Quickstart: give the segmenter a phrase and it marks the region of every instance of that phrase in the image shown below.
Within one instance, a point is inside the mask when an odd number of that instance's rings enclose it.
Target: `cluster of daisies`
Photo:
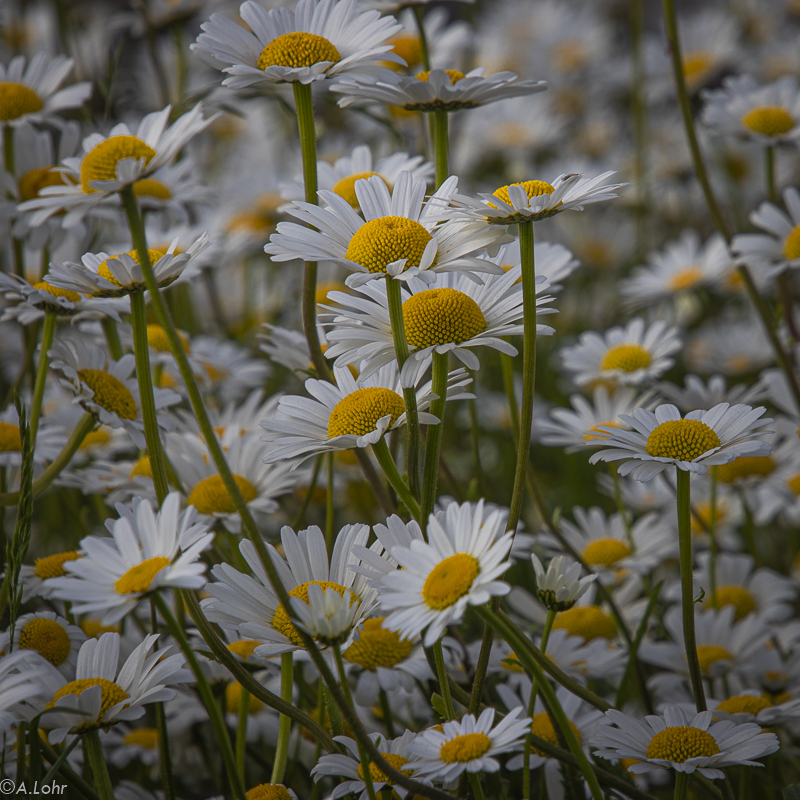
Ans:
[[[800,739],[800,321],[795,297],[800,256],[800,74],[798,9],[789,3],[688,6],[651,25],[638,5],[567,0],[290,0],[152,0],[148,3],[36,1],[0,7],[0,538],[0,776],[29,791],[51,781],[82,797],[115,800],[393,800],[538,800],[774,797],[800,781],[795,755]]]

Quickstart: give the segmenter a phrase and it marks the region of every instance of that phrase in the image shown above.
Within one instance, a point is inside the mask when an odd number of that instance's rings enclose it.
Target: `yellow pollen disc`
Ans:
[[[588,428],[586,432],[583,435],[584,441],[589,441],[606,438],[605,432],[600,429],[603,427],[622,428],[621,423],[614,421],[605,421],[599,423],[595,426]]]
[[[291,796],[288,791],[283,785],[275,784],[261,784],[247,791],[245,795],[246,800],[291,800]]]
[[[147,324],[147,333],[148,345],[152,348],[160,352],[170,352],[170,347],[166,334],[162,326],[155,324]],[[178,332],[179,339],[184,350],[187,354],[190,350],[189,343],[185,336]]]
[[[385,416],[390,416],[390,428],[405,411],[403,398],[392,390],[381,387],[366,387],[357,390],[344,397],[331,411],[328,423],[328,438],[333,438],[346,435],[363,436],[375,430],[378,421]]]
[[[70,290],[54,286],[44,281],[41,281],[34,284],[34,288],[40,291],[43,291],[55,297],[63,297],[71,302],[76,303],[81,300],[80,294]]]
[[[494,192],[493,195],[506,204],[510,206],[512,205],[509,194],[509,188],[512,186],[519,186],[523,188],[527,195],[528,199],[539,196],[552,194],[554,187],[547,182],[538,180],[532,180],[524,182],[516,183],[504,186]],[[490,207],[495,208],[491,203]]]
[[[792,116],[785,107],[774,105],[762,105],[754,108],[742,116],[741,121],[743,126],[757,133],[767,136],[776,136],[785,133],[794,127],[795,122]]]
[[[84,439],[79,448],[81,450],[85,450],[95,446],[107,444],[111,439],[110,429],[104,426],[94,431],[91,431]]]
[[[80,626],[85,635],[90,638],[98,638],[103,634],[109,632],[114,632],[119,633],[121,628],[117,625],[112,625],[108,626],[102,625],[99,619],[85,619],[80,624]]]
[[[40,111],[43,107],[42,101],[34,91],[24,84],[15,82],[0,82],[0,121],[4,122],[19,118],[23,115]]]
[[[468,553],[457,553],[441,561],[429,572],[422,589],[422,598],[428,606],[436,610],[442,610],[450,607],[470,591],[475,580],[480,572],[480,566],[478,560]]]
[[[52,664],[57,667],[66,660],[70,654],[71,648],[70,638],[65,628],[55,620],[44,618],[33,618],[23,628],[19,637],[19,648],[34,650]]]
[[[481,757],[490,750],[492,743],[490,737],[481,731],[476,733],[460,734],[442,745],[439,752],[440,759],[446,763],[465,763]]]
[[[19,426],[8,422],[0,421],[0,452],[15,452],[21,450],[21,436]]]
[[[691,758],[702,757],[708,757],[718,754],[720,750],[714,737],[706,731],[691,726],[675,726],[669,727],[654,735],[649,744],[646,753],[648,758],[669,760],[675,763],[683,763]]]
[[[630,555],[632,551],[626,543],[616,538],[608,537],[596,539],[589,543],[585,548],[583,552],[583,558],[588,564],[592,565],[603,566],[607,568],[613,567],[616,563]]]
[[[458,70],[452,69],[445,69],[444,71],[448,76],[450,78],[451,86],[465,77],[464,73]],[[427,83],[429,81],[430,71],[424,71],[416,74],[416,78]]]
[[[55,693],[52,701],[47,704],[46,708],[53,708],[58,700],[69,695],[80,696],[85,690],[95,686],[101,686],[101,707],[98,718],[78,724],[77,720],[86,720],[86,718],[76,716],[76,723],[73,730],[87,729],[98,723],[102,722],[106,713],[113,707],[130,697],[118,684],[103,678],[85,678],[69,682]]]
[[[622,343],[609,348],[601,359],[599,366],[600,370],[619,370],[630,373],[650,365],[651,361],[651,356],[648,350],[638,344],[632,343]]]
[[[714,57],[712,52],[701,50],[687,52],[683,55],[682,62],[684,75],[690,87],[694,88],[702,82],[713,66],[714,62]]]
[[[148,456],[144,456],[136,461],[129,473],[129,478],[132,479],[136,476],[142,476],[152,478],[152,469],[149,457]]]
[[[360,632],[359,639],[353,642],[344,654],[344,659],[350,663],[354,663],[370,671],[375,671],[378,667],[391,668],[408,657],[413,649],[412,641],[401,638],[397,632],[388,630],[383,627],[384,617],[367,619]]]
[[[118,256],[113,256],[101,263],[98,267],[98,274],[116,286],[121,287],[123,286],[113,275],[107,263]],[[152,249],[148,249],[148,256],[152,267],[166,254],[163,251]],[[136,264],[140,264],[138,251],[134,250],[124,254],[129,256],[134,260]]]
[[[786,482],[787,485],[791,490],[794,494],[800,496],[800,472],[799,472],[792,475]]]
[[[674,273],[668,280],[668,288],[674,292],[682,291],[693,288],[703,280],[704,276],[703,270],[697,266],[690,266]]]
[[[659,424],[650,434],[647,441],[646,453],[654,457],[669,458],[684,461],[692,461],[707,452],[721,445],[718,435],[712,428],[699,420],[683,419],[669,421]]]
[[[733,483],[741,479],[756,476],[767,476],[775,470],[775,464],[771,456],[754,457],[742,456],[729,463],[717,466],[717,479],[723,483]]]
[[[37,577],[43,580],[51,578],[63,576],[67,574],[66,570],[63,565],[67,562],[79,559],[83,556],[76,551],[68,551],[55,554],[35,560],[35,566],[34,571]]]
[[[227,685],[225,694],[226,710],[228,714],[238,714],[240,709],[242,690],[242,686],[236,680]],[[263,703],[253,695],[249,693],[248,700],[248,707],[247,712],[249,716],[257,713],[263,708]]]
[[[245,661],[251,657],[254,651],[261,643],[256,640],[251,640],[243,639],[231,643],[227,645],[227,649]]]
[[[138,137],[131,135],[121,135],[108,138],[94,146],[83,158],[80,169],[81,186],[84,193],[92,193],[98,191],[89,185],[91,182],[105,180],[116,180],[116,168],[119,161],[130,158],[139,160],[143,158],[146,165],[158,154],[153,148]]]
[[[170,560],[163,556],[157,556],[141,562],[124,573],[115,583],[115,588],[117,592],[124,595],[133,594],[140,594],[148,591],[156,575],[162,570],[170,565]]]
[[[409,769],[402,769],[408,762],[409,760],[398,754],[386,753],[382,753],[383,758],[393,767],[407,775],[413,774],[413,770]],[[369,767],[371,778],[374,783],[383,783],[389,786],[395,785],[374,763],[370,762]],[[359,764],[357,770],[358,777],[363,781],[365,776],[362,764]]]
[[[329,62],[333,65],[341,60],[340,54],[336,47],[328,40],[321,36],[303,31],[298,31],[283,34],[277,37],[264,48],[257,61],[257,67],[262,70],[266,70],[269,66],[279,66],[291,68],[310,67],[321,62]]]
[[[402,259],[406,259],[405,268],[418,267],[426,247],[433,237],[420,223],[405,217],[393,216],[386,216],[369,221],[359,228],[350,240],[345,256],[349,260],[360,265],[372,273],[386,272],[387,265]]]
[[[772,704],[768,698],[763,696],[743,695],[737,695],[729,698],[719,703],[716,710],[731,714],[743,713],[755,715],[762,710],[771,707]]]
[[[282,605],[279,605],[272,620],[272,627],[278,632],[284,635],[293,643],[298,646],[302,645],[302,641],[296,629]],[[289,592],[290,597],[299,598],[308,605],[308,598],[309,586],[318,585],[324,593],[328,589],[334,589],[341,597],[345,597],[345,593],[349,591],[346,587],[331,581],[311,581],[298,585]],[[351,604],[360,602],[356,596],[351,593]]]
[[[800,258],[800,225],[796,225],[788,235],[784,243],[784,254],[787,259],[792,260]]]
[[[193,505],[200,514],[226,513],[234,513],[236,509],[232,499],[220,475],[216,474],[204,479],[194,486],[187,500],[187,505]],[[233,477],[246,503],[255,499],[258,493],[255,487],[245,478],[234,473]]]
[[[557,614],[553,627],[566,630],[570,636],[579,636],[588,641],[598,638],[613,639],[616,635],[616,628],[612,617],[604,612],[597,606],[577,606]]]
[[[30,171],[21,177],[18,182],[19,201],[25,201],[33,199],[39,196],[42,189],[53,186],[69,185],[63,174],[49,166],[43,166]]]
[[[624,758],[619,760],[623,768],[626,772],[629,771],[630,767],[641,762],[640,760],[631,758]]]
[[[408,342],[415,347],[422,348],[453,343],[457,344],[470,339],[484,331],[486,327],[486,320],[478,304],[466,294],[451,288],[435,288],[421,291],[413,295],[402,304],[403,315]]]
[[[531,733],[536,736],[554,745],[559,745],[559,741],[557,737],[550,718],[546,712],[542,712],[533,716],[531,727]],[[579,729],[570,721],[568,721],[578,741],[582,741]],[[545,757],[549,755],[533,747],[533,752]]]
[[[137,181],[133,184],[133,191],[136,196],[141,196],[152,197],[157,199],[168,200],[172,197],[172,192],[168,186],[161,180],[151,178]]]
[[[508,671],[516,673],[522,673],[525,672],[516,655],[512,650],[501,662],[501,666]]]
[[[344,199],[354,208],[358,208],[359,204],[355,189],[355,182],[359,180],[366,179],[375,176],[380,177],[389,189],[388,181],[376,172],[359,172],[342,178],[336,182],[332,188],[332,191]]]
[[[158,731],[154,728],[138,728],[128,732],[124,737],[124,745],[137,746],[147,750],[155,750],[158,745]]]
[[[422,45],[419,36],[409,33],[401,33],[389,39],[387,43],[393,46],[394,53],[404,59],[404,60],[409,67],[422,63],[423,59]],[[396,71],[402,69],[402,66],[394,62],[384,61],[380,62],[380,65]]]
[[[697,653],[701,671],[705,673],[715,664],[721,661],[732,660],[732,657],[729,651],[723,647],[718,645],[701,645],[697,647]]]
[[[718,588],[716,593],[717,605],[721,608],[729,605],[734,607],[735,611],[735,621],[739,621],[756,609],[756,603],[752,594],[747,590],[739,586],[724,586]],[[709,597],[705,602],[705,606],[708,608],[712,606],[711,598]]]
[[[135,399],[126,386],[117,378],[104,370],[88,369],[80,369],[78,373],[79,378],[93,391],[92,401],[106,410],[116,414],[121,418],[131,420],[135,419],[137,410]]]

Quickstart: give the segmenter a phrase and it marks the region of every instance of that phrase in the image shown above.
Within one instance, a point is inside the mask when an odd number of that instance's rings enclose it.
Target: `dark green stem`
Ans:
[[[449,147],[448,124],[448,112],[442,108],[432,111],[431,124],[435,173],[435,189],[439,188],[449,175]]]
[[[433,652],[437,675],[448,720],[455,720],[456,716],[452,700],[443,652],[441,638],[431,648]]]
[[[675,772],[674,800],[686,800],[688,789],[689,774],[682,772]]]
[[[421,5],[416,4],[412,6],[419,35],[423,65],[426,72],[431,70],[429,48],[426,34],[424,28],[424,13]],[[413,67],[414,65],[409,64],[408,67]]]
[[[372,445],[373,452],[388,481],[413,518],[422,524],[422,518],[419,505],[401,476],[392,458],[384,436],[379,441]]]
[[[83,735],[84,750],[92,772],[92,776],[99,800],[114,800],[114,793],[104,756],[98,730],[94,729]]]
[[[41,342],[34,387],[34,392],[30,420],[32,442],[35,444],[49,364],[49,351],[53,344],[56,322],[56,315],[50,311],[45,311]]]
[[[123,351],[116,324],[114,320],[108,317],[104,317],[102,323],[104,333],[111,357],[115,360],[119,360],[123,355]]]
[[[440,456],[445,420],[448,373],[448,354],[441,354],[434,351],[432,355],[432,393],[437,396],[431,406],[430,411],[440,422],[436,425],[429,426],[427,435],[423,479],[422,485],[421,514],[425,521],[432,512],[437,494],[437,488]]]
[[[285,715],[280,715],[278,739],[272,773],[270,782],[274,784],[282,783],[285,772],[289,747],[289,739],[291,731],[291,718]],[[293,670],[293,655],[291,651],[281,654],[281,697],[286,703],[292,704]]]

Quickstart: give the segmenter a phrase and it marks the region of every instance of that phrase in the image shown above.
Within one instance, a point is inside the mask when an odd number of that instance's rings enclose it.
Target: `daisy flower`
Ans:
[[[121,723],[108,731],[102,738],[103,747],[106,752],[109,763],[120,768],[124,768],[133,761],[137,761],[149,767],[157,766],[160,754],[159,748],[158,729],[149,727],[132,727]]]
[[[495,710],[489,707],[476,719],[473,714],[467,714],[459,721],[449,721],[444,723],[440,730],[430,729],[421,732],[408,746],[409,752],[419,758],[414,764],[417,774],[432,780],[448,783],[456,779],[465,771],[470,773],[499,771],[500,765],[495,756],[508,753],[520,748],[532,722],[530,717],[518,717],[524,711],[519,706],[508,713],[498,724],[493,726]]]
[[[34,597],[40,597],[48,599],[52,596],[54,589],[49,583],[49,579],[68,575],[64,563],[84,557],[79,551],[65,551],[42,557],[36,558],[33,565],[21,565],[20,578],[23,584],[23,602],[27,602]]]
[[[742,136],[766,147],[781,142],[795,142],[800,136],[800,91],[795,77],[788,75],[772,83],[762,86],[750,75],[734,76],[723,79],[723,88],[700,93],[705,104],[701,116],[702,122],[717,133]]]
[[[767,396],[768,387],[764,380],[760,380],[751,386],[744,384],[738,384],[728,387],[726,378],[722,375],[713,375],[705,382],[696,375],[690,374],[684,378],[684,388],[668,381],[658,383],[657,390],[660,395],[684,412],[706,409],[723,402],[733,405],[740,404],[751,405]]]
[[[684,361],[690,370],[703,373],[722,372],[727,375],[742,375],[756,371],[774,362],[774,354],[761,322],[755,314],[742,315],[728,315],[713,320],[696,330],[684,350]]]
[[[254,389],[262,386],[269,372],[269,366],[262,357],[254,357],[249,349],[231,341],[218,339],[210,336],[194,336],[190,344],[191,361],[199,366],[199,379],[207,390],[216,393],[223,404],[239,400]]]
[[[732,406],[723,402],[709,410],[689,412],[683,419],[675,406],[668,404],[659,405],[654,412],[637,408],[632,415],[623,415],[622,419],[632,427],[632,431],[607,428],[601,431],[602,445],[598,440],[598,446],[611,445],[613,449],[605,449],[592,455],[589,463],[601,461],[612,462],[627,459],[617,467],[620,475],[632,474],[633,479],[648,481],[672,464],[684,471],[704,474],[708,467],[730,463],[741,456],[768,456],[772,448],[770,444],[760,440],[772,432],[760,430],[773,419],[760,419],[766,410],[763,406],[756,408],[741,404]]]
[[[0,412],[0,468],[19,468],[22,463],[22,456],[21,449],[22,445],[18,413],[15,406],[12,402],[6,409]],[[43,418],[40,422],[37,434],[33,456],[34,463],[40,470],[47,462],[51,462],[59,455],[67,440],[67,431],[59,424],[50,422],[47,418]]]
[[[311,398],[289,395],[281,397],[275,414],[260,423],[266,432],[260,439],[273,445],[271,451],[264,456],[266,464],[288,459],[297,459],[291,469],[318,453],[363,448],[376,443],[389,431],[404,426],[406,418],[402,389],[395,362],[383,367],[365,381],[356,381],[349,369],[334,367],[335,384],[315,379],[306,380],[305,387]],[[448,378],[447,400],[465,399],[472,396],[463,390],[471,381],[462,368],[451,372]],[[432,403],[431,381],[416,390],[420,424],[439,424],[439,420],[425,411]]]
[[[50,676],[51,671],[45,661],[30,650],[23,649],[0,656],[0,737],[4,737],[11,733],[11,728],[20,718],[30,718],[30,707],[21,705],[35,703],[42,697],[42,679]],[[9,745],[13,736],[8,736]],[[12,740],[16,742],[15,735]]]
[[[91,82],[82,82],[58,91],[72,70],[75,61],[62,55],[52,57],[41,51],[28,61],[24,55],[15,56],[6,67],[0,63],[0,126],[16,126],[26,121],[39,122],[68,110],[81,107],[92,94]]]
[[[171,687],[191,680],[191,673],[183,668],[184,660],[181,654],[169,655],[170,646],[149,654],[159,635],[148,635],[140,645],[135,648],[120,670],[119,663],[120,634],[106,632],[98,639],[88,639],[79,651],[75,681],[66,682],[56,670],[43,682],[52,699],[45,705],[49,712],[41,717],[41,726],[50,730],[48,738],[51,743],[58,744],[70,733],[78,734],[124,721],[137,719],[145,714],[145,705],[170,700],[176,695]],[[83,712],[78,716],[73,710]]]
[[[738,725],[730,720],[712,724],[712,711],[705,711],[692,716],[688,715],[678,706],[668,706],[662,716],[648,716],[645,723],[614,709],[605,712],[609,723],[599,728],[593,739],[593,745],[598,748],[595,755],[607,759],[634,759],[635,763],[627,769],[634,774],[670,769],[680,773],[699,772],[704,778],[721,779],[726,776],[721,768],[738,765],[764,766],[754,760],[779,750],[779,742],[774,733],[763,733],[761,728],[754,724]]]
[[[565,280],[580,267],[580,261],[573,256],[572,252],[560,244],[543,241],[534,241],[534,253],[535,273],[537,277],[543,277],[549,284],[549,291],[556,295],[563,288],[561,282]],[[513,267],[521,265],[521,259],[519,239],[515,238],[512,242],[500,246],[495,256],[490,256],[489,260],[502,267],[505,272]]]
[[[167,587],[200,588],[205,584],[205,566],[199,555],[211,546],[213,535],[205,524],[196,522],[196,510],[191,507],[180,513],[180,497],[178,493],[170,493],[157,514],[148,501],[136,498],[130,507],[120,504],[115,507],[121,518],[105,522],[112,538],[87,537],[81,541],[82,558],[66,562],[65,566],[68,576],[53,578],[54,597],[72,602],[75,613],[103,612],[102,625],[114,624],[135,609],[142,598],[151,592]]]
[[[13,632],[13,646],[9,649],[10,630],[0,637],[3,651],[14,650],[22,650],[35,651],[68,679],[74,676],[78,658],[78,652],[87,637],[80,628],[49,610],[22,615],[16,620]]]
[[[659,319],[648,327],[642,318],[636,318],[624,326],[616,326],[601,334],[590,331],[580,334],[578,345],[562,348],[559,353],[564,368],[573,374],[573,381],[579,386],[602,380],[624,385],[638,385],[661,376],[675,364],[671,356],[682,347],[677,328]]]
[[[772,727],[779,724],[796,723],[800,718],[800,699],[789,699],[777,703],[769,695],[756,690],[744,690],[741,694],[733,695],[721,701],[710,699],[709,706],[715,720],[729,720],[737,724],[746,723],[754,723]]]
[[[348,286],[356,286],[386,275],[402,280],[418,276],[430,283],[435,272],[455,271],[500,273],[500,269],[485,259],[469,255],[497,241],[497,233],[480,221],[453,221],[451,201],[456,192],[458,179],[451,175],[427,201],[425,180],[414,180],[410,172],[401,172],[391,192],[382,178],[377,176],[355,181],[355,190],[364,218],[359,217],[349,203],[336,193],[320,191],[321,206],[297,202],[287,212],[306,224],[280,223],[264,249],[276,262],[300,258],[307,261],[327,260],[345,267],[354,273],[347,278]]]
[[[408,547],[393,546],[388,553],[402,568],[385,574],[379,585],[381,608],[390,612],[383,623],[385,628],[396,631],[405,637],[412,637],[427,629],[423,644],[428,648],[438,641],[448,625],[460,622],[468,605],[481,605],[487,603],[490,597],[507,594],[511,589],[505,582],[497,580],[511,564],[507,559],[515,533],[504,529],[506,517],[499,509],[484,517],[482,500],[473,508],[469,503],[448,505],[443,516],[430,515],[428,528],[429,542],[413,540]]]
[[[581,578],[582,569],[581,565],[564,556],[557,556],[551,559],[546,571],[541,562],[535,554],[531,554],[531,559],[536,577],[537,596],[541,603],[549,610],[563,611],[572,607],[575,603],[589,588],[597,577],[596,573]]]
[[[124,355],[118,362],[110,359],[103,350],[76,337],[60,337],[55,343],[51,352],[51,368],[62,373],[61,384],[74,394],[74,403],[78,403],[87,411],[97,416],[101,424],[116,428],[124,428],[130,435],[137,447],[145,449],[144,429],[138,384],[135,376],[131,377],[135,369],[135,360],[133,354]],[[180,402],[180,396],[170,390],[154,389],[155,406],[158,411]],[[163,412],[158,418],[159,427],[169,428],[170,422]]]
[[[295,9],[282,8],[266,9],[258,3],[249,0],[240,6],[239,13],[247,29],[219,14],[214,14],[201,27],[203,32],[191,48],[202,61],[228,75],[222,84],[237,90],[260,82],[275,83],[309,83],[334,78],[355,71],[372,70],[379,59],[402,63],[402,59],[392,53],[392,46],[386,41],[402,28],[392,16],[382,17],[378,11],[363,11],[355,0],[299,0]]]
[[[296,373],[298,377],[307,378],[312,371],[311,359],[306,338],[302,331],[288,329],[277,325],[265,323],[263,327],[264,332],[257,337],[261,340],[259,348],[272,362],[279,364]]]
[[[521,268],[517,266],[500,275],[489,275],[479,284],[465,274],[443,273],[430,283],[411,278],[401,289],[402,308],[410,356],[401,369],[402,386],[416,386],[430,364],[434,353],[445,354],[451,352],[469,369],[479,369],[480,363],[471,348],[487,346],[511,356],[517,355],[517,349],[503,338],[523,333]],[[340,367],[359,363],[361,381],[396,359],[385,283],[371,282],[356,289],[357,295],[331,291],[327,297],[335,306],[322,305],[330,313],[325,324],[329,329],[326,337],[329,344],[325,354]],[[537,276],[537,310],[539,314],[555,313],[555,309],[543,308],[553,297],[541,294],[550,287],[544,278]],[[552,334],[553,328],[537,323],[537,335]]]

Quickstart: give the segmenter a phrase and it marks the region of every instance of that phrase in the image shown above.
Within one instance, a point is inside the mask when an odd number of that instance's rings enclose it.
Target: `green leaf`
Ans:
[[[431,705],[442,721],[447,721],[448,717],[447,715],[444,701],[441,695],[434,693],[431,697]]]

